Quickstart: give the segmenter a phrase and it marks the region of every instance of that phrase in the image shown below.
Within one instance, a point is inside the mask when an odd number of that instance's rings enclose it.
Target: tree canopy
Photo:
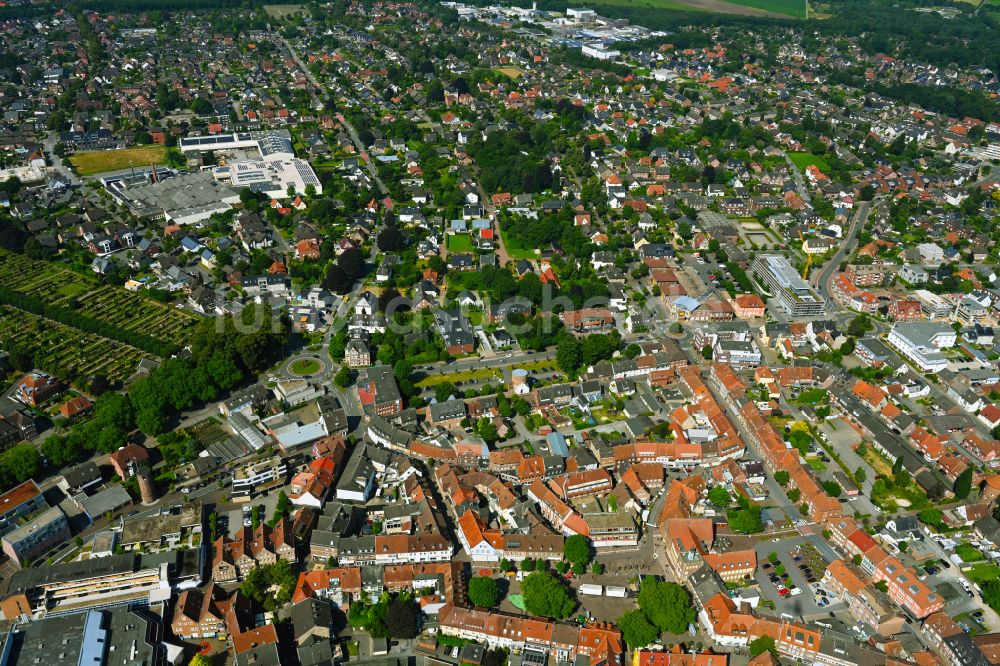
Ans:
[[[580,535],[573,535],[564,540],[563,552],[564,558],[572,564],[580,563],[585,566],[590,563],[593,555],[593,550],[590,541],[587,537]]]
[[[499,600],[499,587],[496,580],[491,577],[481,576],[476,576],[469,581],[467,593],[468,598],[471,604],[478,607],[485,608],[491,608],[495,606]]]
[[[631,648],[641,648],[650,644],[659,636],[659,632],[649,621],[643,611],[637,609],[628,612],[618,618],[617,623],[622,632],[627,645]]]
[[[564,582],[548,571],[537,571],[526,576],[522,582],[521,587],[526,610],[533,615],[558,619],[564,619],[570,615],[575,607],[576,603],[569,593]]]
[[[687,590],[679,584],[672,582],[661,582],[649,577],[643,579],[638,599],[639,608],[651,624],[659,630],[679,634],[687,630],[688,625],[695,622],[696,616],[691,597]]]

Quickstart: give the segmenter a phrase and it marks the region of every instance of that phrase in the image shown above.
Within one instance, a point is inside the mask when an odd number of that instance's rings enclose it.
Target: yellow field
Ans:
[[[280,20],[295,14],[305,11],[304,6],[300,4],[289,4],[287,5],[264,5],[265,12],[271,17]]]
[[[152,164],[165,164],[167,160],[167,148],[160,145],[147,145],[124,149],[76,153],[68,158],[79,174],[88,175],[110,171],[126,169],[132,166],[137,168],[146,167]]]
[[[523,75],[523,71],[517,68],[511,67],[503,67],[496,70],[497,71],[512,79],[516,79]]]

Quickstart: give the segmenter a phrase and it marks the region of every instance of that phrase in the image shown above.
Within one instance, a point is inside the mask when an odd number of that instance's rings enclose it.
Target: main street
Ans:
[[[841,261],[852,252],[856,244],[858,234],[866,222],[874,203],[873,201],[863,201],[858,204],[847,235],[837,251],[832,258],[815,277],[814,284],[823,298],[829,300],[829,284],[835,272],[839,270]]]

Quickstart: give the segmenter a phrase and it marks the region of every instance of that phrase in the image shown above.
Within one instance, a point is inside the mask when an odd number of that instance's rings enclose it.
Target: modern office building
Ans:
[[[821,296],[807,283],[789,263],[784,256],[773,254],[759,255],[752,263],[752,269],[755,275],[768,286],[772,296],[781,308],[788,316],[796,318],[812,318],[821,317],[825,311],[825,303]]]

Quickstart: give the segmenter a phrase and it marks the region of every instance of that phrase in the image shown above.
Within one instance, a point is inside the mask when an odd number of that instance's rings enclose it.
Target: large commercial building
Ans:
[[[145,666],[158,666],[175,662],[182,654],[182,647],[163,642],[163,628],[161,616],[150,609],[142,608],[117,607],[103,610],[87,610],[27,624],[15,625],[4,638],[0,661],[3,666],[14,666],[44,664],[86,664],[90,666],[102,666],[114,664],[141,664]]]
[[[825,302],[815,291],[797,272],[782,255],[764,254],[757,256],[752,265],[753,273],[768,286],[773,297],[783,311],[792,318],[813,318],[823,316],[825,309]]]
[[[288,191],[303,194],[307,186],[312,186],[317,194],[322,194],[322,185],[309,163],[304,160],[295,158],[290,135],[287,131],[262,131],[191,137],[183,138],[179,145],[181,151],[187,154],[203,152],[216,152],[227,153],[225,160],[218,160],[219,166],[213,168],[211,173],[214,179],[235,189],[249,188],[275,199],[281,199],[291,196]]]
[[[957,334],[952,328],[942,323],[928,322],[895,323],[890,332],[886,342],[925,373],[936,373],[947,368],[947,358],[940,350],[956,345]]]

